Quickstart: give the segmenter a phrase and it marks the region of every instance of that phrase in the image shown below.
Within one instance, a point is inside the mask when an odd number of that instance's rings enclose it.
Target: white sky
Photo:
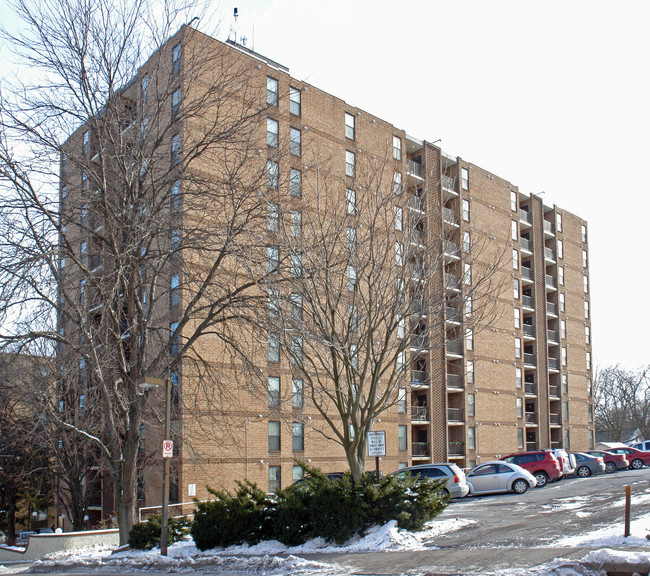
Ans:
[[[523,193],[542,193],[545,205],[555,204],[586,219],[589,225],[591,310],[595,366],[619,363],[630,368],[650,363],[649,343],[644,329],[650,324],[650,308],[645,294],[650,283],[644,230],[650,210],[647,181],[640,177],[650,153],[650,118],[649,35],[650,3],[645,0],[625,0],[614,4],[600,0],[549,0],[542,2],[514,0],[414,0],[402,3],[386,0],[228,0],[217,8],[221,16],[220,40],[227,37],[235,5],[239,8],[238,34],[248,36],[248,47],[288,67],[293,77],[304,80],[398,126],[416,137],[432,141],[442,138],[441,147],[516,184]],[[6,23],[6,0],[0,0],[0,19]],[[212,27],[202,22],[197,27],[209,32]]]

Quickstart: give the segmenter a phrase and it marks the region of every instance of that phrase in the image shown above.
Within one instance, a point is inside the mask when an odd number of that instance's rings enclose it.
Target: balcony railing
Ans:
[[[529,239],[521,237],[520,240],[522,249],[528,251],[528,252],[532,252],[532,243]]]
[[[447,413],[448,411],[448,421],[453,422],[464,422],[464,410],[461,408],[448,408]]]
[[[418,385],[424,385],[428,383],[428,375],[426,371],[422,370],[411,370],[411,381],[412,385],[420,386]]]
[[[537,388],[535,384],[533,383],[526,383],[525,386],[525,394],[530,395],[537,395]]]
[[[449,388],[460,389],[464,388],[463,381],[460,375],[451,373],[447,375],[447,385]]]
[[[421,349],[425,349],[428,345],[428,336],[421,334],[414,334],[411,339],[411,347]]]
[[[535,364],[535,355],[532,353],[524,353],[524,364],[534,366]]]
[[[548,361],[548,365],[549,369],[558,370],[559,368],[559,363],[558,359],[550,357],[549,357]]]
[[[447,321],[452,322],[461,323],[461,314],[460,310],[456,309],[446,305],[445,310]]]
[[[555,397],[560,397],[560,387],[556,385],[550,385],[549,388],[549,395]]]
[[[553,227],[552,223],[546,220],[544,220],[543,223],[544,232],[546,232],[550,234],[553,234]]]
[[[427,312],[426,307],[423,301],[419,299],[416,299],[412,301],[412,309],[414,314],[424,315]]]
[[[528,423],[532,424],[536,424],[538,420],[537,415],[536,413],[530,412],[526,412],[525,415],[525,422]]]
[[[451,456],[463,456],[465,453],[465,442],[449,442],[448,449],[448,454]]]
[[[412,410],[411,421],[428,421],[428,408],[423,406],[412,406]]]
[[[409,204],[410,208],[417,211],[422,212],[426,211],[425,210],[425,200],[422,198],[415,196],[410,199]]]
[[[447,342],[446,347],[447,353],[453,355],[462,355],[463,353],[463,347],[461,342],[457,341],[450,341],[452,342]]]
[[[533,281],[534,279],[534,271],[530,268],[524,266],[523,265],[521,269],[522,277],[524,278]]]
[[[451,209],[444,207],[443,208],[443,220],[448,223],[455,225],[458,225],[458,219],[457,217]]]
[[[536,334],[535,327],[531,325],[525,324],[523,324],[523,332],[525,336],[532,337],[536,337]]]
[[[553,287],[555,287],[555,279],[552,275],[546,274],[545,276],[545,280],[546,286]]]
[[[534,309],[534,301],[532,296],[524,295],[522,295],[522,302],[523,306],[530,309]]]
[[[421,231],[411,227],[410,232],[410,243],[418,245],[422,245],[424,240],[425,236],[424,232]]]
[[[547,260],[556,261],[555,252],[553,249],[545,247],[544,250],[544,255]]]
[[[532,441],[530,442],[526,442],[526,450],[529,451],[536,451],[537,449],[537,443],[536,441]]]
[[[429,442],[412,442],[412,456],[429,456]]]
[[[461,285],[461,281],[460,277],[446,273],[445,278],[445,287],[450,290],[456,290],[460,289]]]
[[[549,419],[551,424],[561,424],[561,418],[560,414],[556,414],[550,413],[549,415]]]
[[[549,329],[548,332],[548,341],[551,342],[558,342],[558,331]]]
[[[407,171],[411,174],[423,179],[424,171],[422,165],[411,160],[407,159],[406,163],[407,165]]]
[[[456,179],[451,177],[444,175],[442,177],[442,187],[445,189],[455,192],[457,192],[456,183]]]
[[[557,305],[553,303],[549,302],[547,302],[547,312],[548,314],[557,315]]]
[[[443,246],[444,254],[449,257],[458,258],[460,254],[459,245],[451,241],[445,241]]]

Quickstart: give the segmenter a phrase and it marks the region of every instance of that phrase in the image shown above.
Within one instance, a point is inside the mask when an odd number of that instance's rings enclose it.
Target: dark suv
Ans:
[[[562,473],[560,465],[557,459],[552,453],[545,451],[531,451],[529,452],[522,452],[509,455],[502,458],[500,460],[518,465],[531,473],[535,478],[537,482],[537,487],[543,487],[550,481],[558,480],[562,477]]]

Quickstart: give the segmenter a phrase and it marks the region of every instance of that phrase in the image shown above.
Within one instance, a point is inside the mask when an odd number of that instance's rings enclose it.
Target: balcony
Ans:
[[[447,376],[447,387],[453,389],[460,390],[464,389],[464,385],[462,377],[458,374],[450,373]]]
[[[457,356],[462,357],[463,353],[463,344],[459,341],[451,341],[446,343],[446,351],[448,356]]]
[[[535,441],[529,441],[531,442],[526,442],[526,450],[529,451],[536,451],[537,449],[537,442]]]
[[[424,198],[419,197],[415,196],[410,199],[409,204],[409,208],[417,212],[424,213],[426,205]]]
[[[412,304],[411,306],[414,314],[423,316],[426,315],[427,311],[426,307],[422,299],[417,298],[417,299],[412,300]]]
[[[412,245],[421,246],[424,244],[425,234],[421,231],[414,228],[411,228],[409,232],[409,240]]]
[[[549,420],[551,425],[561,425],[561,418],[560,414],[549,413]]]
[[[445,175],[442,175],[441,183],[443,191],[445,195],[445,199],[452,197],[458,196],[458,191],[456,181],[456,179]]]
[[[451,224],[454,228],[459,226],[458,218],[450,208],[443,207],[443,221],[448,224]]]
[[[549,329],[547,332],[547,336],[549,344],[550,343],[559,343],[558,334],[557,330],[553,330]]]
[[[423,334],[414,334],[411,339],[410,347],[416,349],[422,350],[428,348],[428,336]]]
[[[525,338],[533,338],[533,340],[536,336],[536,331],[534,326],[527,324],[523,324],[523,333]]]
[[[560,396],[560,387],[556,385],[550,385],[549,388],[549,394],[551,397],[555,397],[559,398]]]
[[[461,408],[448,408],[447,410],[448,422],[464,422],[464,410]]]
[[[548,366],[549,370],[559,371],[559,362],[557,358],[548,357]]]
[[[412,442],[412,457],[428,457],[430,453],[429,446],[429,442]]]
[[[530,227],[532,224],[532,218],[528,211],[520,208],[519,212],[520,222],[523,226],[521,227]]]
[[[549,302],[547,302],[546,306],[548,315],[557,317],[557,305],[553,303]]]
[[[526,251],[527,252],[532,253],[532,243],[529,239],[521,237],[520,240],[522,251]]]
[[[411,420],[414,422],[426,422],[429,420],[428,413],[428,408],[424,406],[412,406]]]
[[[422,165],[411,160],[407,159],[406,161],[407,169],[408,174],[416,177],[420,179],[424,179],[424,170]]]
[[[527,309],[534,310],[534,301],[532,296],[524,295],[522,295],[522,306]]]
[[[459,245],[451,241],[446,240],[443,244],[443,249],[444,255],[447,260],[458,260],[460,257],[460,252]]]
[[[535,383],[526,383],[525,386],[525,395],[532,396],[536,396],[537,394],[537,387]]]
[[[543,222],[544,234],[550,237],[554,236],[553,226],[551,222],[544,220]]]
[[[553,249],[545,247],[544,250],[544,254],[545,260],[552,262],[556,262],[556,257],[555,252]]]
[[[411,386],[426,386],[429,380],[427,372],[424,370],[411,370]]]
[[[461,311],[455,308],[449,307],[451,306],[446,306],[445,309],[446,322],[453,324],[460,324],[462,318]]]
[[[89,258],[89,268],[91,272],[93,272],[99,269],[103,266],[103,261],[101,255],[97,254],[92,254]]]
[[[525,281],[533,282],[534,280],[534,272],[532,269],[522,265],[521,269],[522,279]]]
[[[555,291],[556,289],[555,283],[555,279],[552,275],[546,274],[545,275],[545,285],[549,292],[550,291]]]
[[[461,290],[461,281],[460,277],[450,274],[445,274],[445,289],[456,292]]]
[[[465,442],[449,442],[448,449],[448,456],[465,456]]]
[[[534,367],[536,366],[535,359],[535,355],[532,353],[524,353],[524,365],[530,367]]]
[[[533,412],[526,412],[525,415],[525,423],[528,424],[537,424],[538,420],[537,414]]]

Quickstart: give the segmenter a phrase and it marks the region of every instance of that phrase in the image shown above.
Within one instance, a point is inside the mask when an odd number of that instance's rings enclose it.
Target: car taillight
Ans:
[[[459,483],[460,481],[459,477],[457,476],[459,475],[454,475],[454,483]]]
[[[602,463],[604,463],[604,459],[602,457],[598,457],[596,458],[597,462]]]

